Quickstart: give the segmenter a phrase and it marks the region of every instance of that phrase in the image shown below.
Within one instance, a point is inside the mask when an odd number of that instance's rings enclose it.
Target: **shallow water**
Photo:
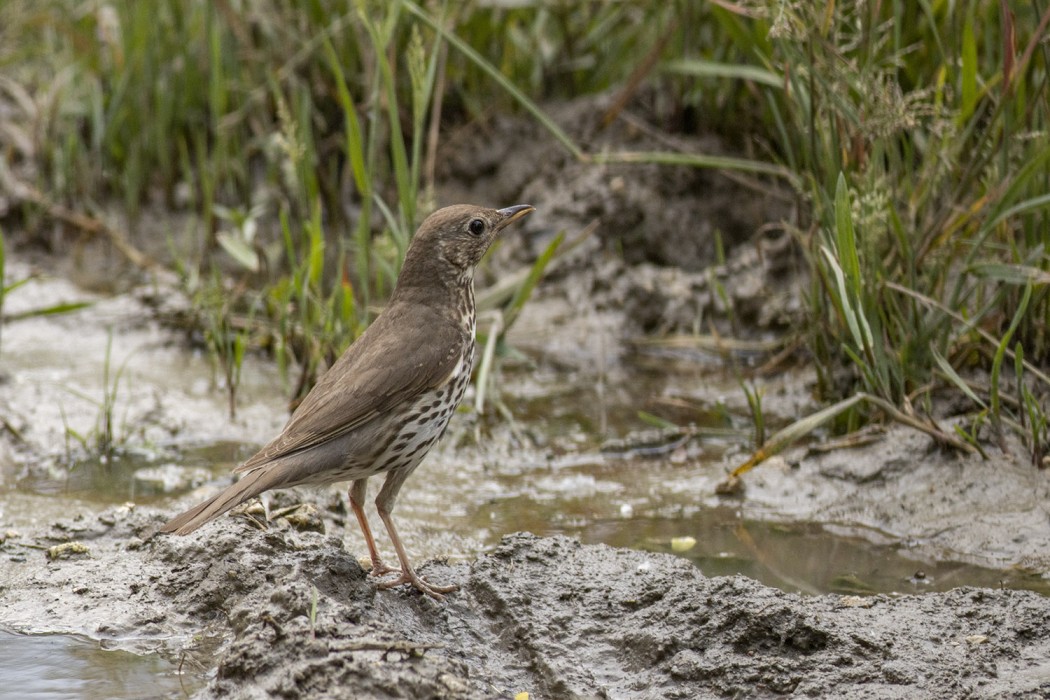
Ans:
[[[27,700],[107,700],[111,698],[141,699],[186,697],[203,685],[203,679],[186,673],[180,681],[177,665],[156,654],[136,654],[126,651],[105,649],[100,642],[69,635],[17,635],[0,630],[0,698]]]

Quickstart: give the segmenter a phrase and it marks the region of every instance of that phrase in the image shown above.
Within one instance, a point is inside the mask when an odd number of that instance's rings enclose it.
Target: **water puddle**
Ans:
[[[210,480],[217,474],[216,465],[234,465],[241,459],[250,455],[250,448],[236,442],[221,441],[213,443],[176,449],[173,445],[119,451],[105,458],[98,457],[74,462],[68,470],[51,473],[30,472],[16,484],[19,491],[57,498],[72,498],[83,502],[110,505],[131,502],[142,505],[160,504],[164,499]]]
[[[783,590],[809,594],[831,593],[852,595],[891,594],[916,594],[967,586],[1026,589],[1050,595],[1050,580],[1019,571],[1003,571],[947,561],[925,561],[912,558],[906,548],[890,545],[875,545],[867,538],[835,535],[819,525],[782,525],[742,520],[732,512],[713,509],[686,519],[636,519],[628,524],[601,522],[586,523],[580,527],[557,530],[577,537],[585,543],[601,543],[652,551],[676,553],[689,559],[707,576],[742,574]],[[676,547],[687,547],[692,542],[684,538],[692,538],[696,543],[684,552],[674,552]]]
[[[915,594],[967,586],[1026,589],[1050,595],[1050,579],[1020,570],[999,570],[948,560],[931,560],[916,555],[888,535],[872,531],[841,531],[816,523],[778,523],[747,518],[736,508],[711,502],[701,503],[692,486],[719,474],[672,474],[649,461],[617,464],[618,470],[602,469],[600,478],[593,475],[594,469],[568,468],[556,475],[507,480],[519,482],[520,492],[507,498],[495,499],[480,508],[474,517],[452,527],[472,528],[491,546],[505,533],[523,529],[539,535],[566,534],[587,543],[671,553],[690,559],[706,576],[742,574],[786,591],[810,594]],[[692,491],[693,499],[682,497]]]
[[[188,673],[180,675],[178,665],[157,654],[136,654],[128,651],[107,649],[99,642],[71,635],[21,635],[0,631],[0,675],[3,679],[0,698],[18,698],[24,700],[89,700],[175,698],[187,697],[204,685],[206,678]]]

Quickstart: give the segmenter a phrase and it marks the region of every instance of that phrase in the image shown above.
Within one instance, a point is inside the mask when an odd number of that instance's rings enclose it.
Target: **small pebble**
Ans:
[[[74,556],[88,554],[89,550],[87,546],[80,542],[72,541],[50,547],[46,550],[47,556],[50,560],[66,559]]]

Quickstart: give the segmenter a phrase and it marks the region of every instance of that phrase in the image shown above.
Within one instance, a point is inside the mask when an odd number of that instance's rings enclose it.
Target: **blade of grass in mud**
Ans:
[[[1001,388],[999,380],[1002,364],[1010,342],[1020,323],[1031,299],[1033,286],[1030,282],[1025,285],[1023,297],[1011,322],[998,345],[992,362],[990,384],[990,397],[989,406],[992,419],[998,424],[1001,418],[1000,392]]]
[[[873,404],[894,420],[929,435],[939,442],[965,452],[972,452],[976,451],[973,445],[938,429],[933,425],[922,421],[902,412],[890,403],[880,397],[861,392],[818,411],[774,433],[763,447],[757,450],[744,462],[731,472],[730,479],[736,479],[770,457],[782,451],[799,440],[809,435],[830,421],[853,408],[861,402]]]
[[[949,362],[933,347],[931,351],[936,362],[946,377],[961,391],[977,405],[982,408],[986,408],[985,404],[955,370]]]
[[[745,395],[754,428],[754,448],[759,449],[764,447],[766,443],[765,426],[765,415],[762,406],[762,396],[761,389],[753,385],[749,385],[745,382],[741,381],[741,388]]]
[[[638,418],[642,421],[648,424],[661,429],[672,429],[679,428],[679,426],[673,422],[651,413],[640,409],[637,413]]]
[[[482,355],[477,374],[474,408],[477,413],[483,413],[488,388],[490,384],[496,348],[500,337],[504,331],[504,317],[501,311],[496,311],[484,342]]]
[[[858,394],[838,402],[801,419],[777,431],[766,440],[765,444],[754,452],[751,457],[731,472],[731,477],[739,477],[763,461],[780,452],[799,440],[811,434],[831,420],[865,400],[863,396]]]
[[[527,276],[517,288],[505,312],[505,321],[502,325],[501,334],[505,334],[511,328],[529,299],[535,287],[543,276],[550,262],[554,258],[565,239],[565,234],[563,230],[557,234],[544,250],[531,267]]]
[[[84,301],[78,302],[62,302],[47,306],[34,308],[8,315],[3,316],[3,322],[12,322],[37,317],[60,315],[70,313],[92,306],[94,302]]]

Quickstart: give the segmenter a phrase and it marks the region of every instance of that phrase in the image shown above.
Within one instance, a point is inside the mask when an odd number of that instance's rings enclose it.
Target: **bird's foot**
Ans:
[[[459,586],[454,584],[443,586],[429,583],[425,578],[418,575],[411,569],[400,571],[400,576],[396,579],[379,583],[378,588],[382,590],[389,589],[407,583],[412,584],[416,589],[440,602],[444,601],[444,594],[459,590]]]
[[[368,576],[375,577],[381,577],[391,573],[401,574],[401,570],[387,565],[380,559],[376,558],[372,560],[372,566]]]

